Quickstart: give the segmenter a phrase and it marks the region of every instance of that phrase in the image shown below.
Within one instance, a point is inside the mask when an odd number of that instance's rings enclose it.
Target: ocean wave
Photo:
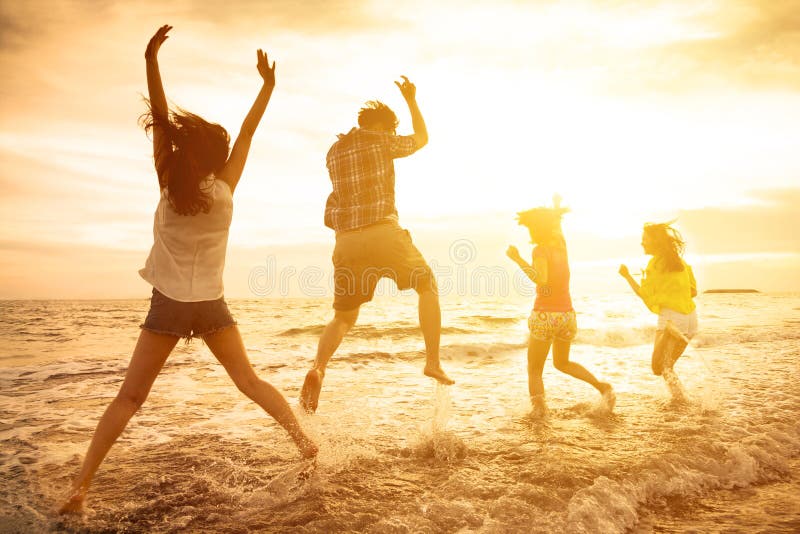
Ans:
[[[732,344],[785,341],[800,340],[800,327],[789,325],[784,326],[751,327],[743,328],[733,328],[723,331],[701,331],[693,341],[693,344],[698,347],[711,347]]]
[[[633,327],[615,327],[608,328],[579,328],[574,344],[584,344],[597,346],[616,347],[626,347],[652,343],[655,335],[655,326]]]
[[[713,490],[744,488],[757,484],[782,480],[790,475],[789,459],[800,452],[800,425],[751,435],[735,443],[713,443],[682,454],[673,453],[665,455],[635,475],[621,480],[614,480],[605,476],[598,476],[591,486],[579,490],[572,496],[567,509],[569,531],[577,533],[608,532],[623,532],[635,526],[639,519],[642,508],[672,497],[699,497]]]
[[[400,338],[407,337],[418,337],[420,334],[420,327],[414,323],[400,326],[355,325],[348,335],[354,338],[374,339],[384,337]],[[310,326],[292,328],[282,331],[277,335],[288,337],[308,335],[313,336],[317,336],[321,335],[326,325],[308,325]],[[441,334],[446,335],[471,334],[476,332],[472,330],[456,327],[442,327]]]
[[[444,360],[450,360],[462,362],[467,362],[479,360],[483,362],[496,362],[498,356],[506,355],[515,350],[523,349],[528,345],[524,343],[496,343],[492,344],[480,343],[473,344],[450,344],[440,347],[440,354]],[[336,360],[351,363],[360,363],[367,359],[374,359],[406,361],[418,360],[424,352],[420,347],[420,350],[404,350],[395,352],[375,351],[364,351],[345,353],[336,356]]]
[[[486,323],[493,324],[513,324],[524,321],[524,318],[518,317],[496,316],[484,315],[472,315],[461,318],[470,321]]]

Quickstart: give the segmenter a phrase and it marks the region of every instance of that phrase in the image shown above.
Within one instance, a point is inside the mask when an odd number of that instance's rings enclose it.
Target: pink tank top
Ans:
[[[534,311],[557,312],[564,312],[573,310],[569,289],[570,274],[566,249],[538,244],[533,251],[533,259],[543,258],[547,261],[548,279],[546,284],[536,284],[537,295],[534,305]]]

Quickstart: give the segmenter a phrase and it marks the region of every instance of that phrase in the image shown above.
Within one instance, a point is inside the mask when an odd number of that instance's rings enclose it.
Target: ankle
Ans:
[[[437,356],[435,357],[427,357],[426,359],[425,368],[439,369],[441,366],[440,358]]]

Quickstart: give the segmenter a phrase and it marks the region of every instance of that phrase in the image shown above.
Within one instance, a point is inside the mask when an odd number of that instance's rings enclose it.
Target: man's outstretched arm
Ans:
[[[412,136],[416,144],[417,149],[421,148],[427,144],[428,140],[428,132],[423,118],[416,101],[416,88],[414,84],[410,82],[406,76],[401,76],[403,83],[395,81],[409,108],[412,121],[412,125],[414,132]]]

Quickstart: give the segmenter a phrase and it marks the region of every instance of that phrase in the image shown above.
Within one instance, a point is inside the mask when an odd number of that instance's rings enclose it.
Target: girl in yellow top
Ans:
[[[675,362],[683,353],[689,341],[697,333],[697,318],[693,299],[697,294],[696,283],[691,267],[681,258],[685,245],[679,232],[666,223],[662,224],[645,224],[641,243],[645,253],[653,256],[647,266],[640,285],[633,278],[624,264],[620,266],[619,273],[626,279],[633,290],[644,302],[651,311],[659,315],[656,336],[652,358],[652,370],[655,375],[667,378],[674,375],[672,368]]]

